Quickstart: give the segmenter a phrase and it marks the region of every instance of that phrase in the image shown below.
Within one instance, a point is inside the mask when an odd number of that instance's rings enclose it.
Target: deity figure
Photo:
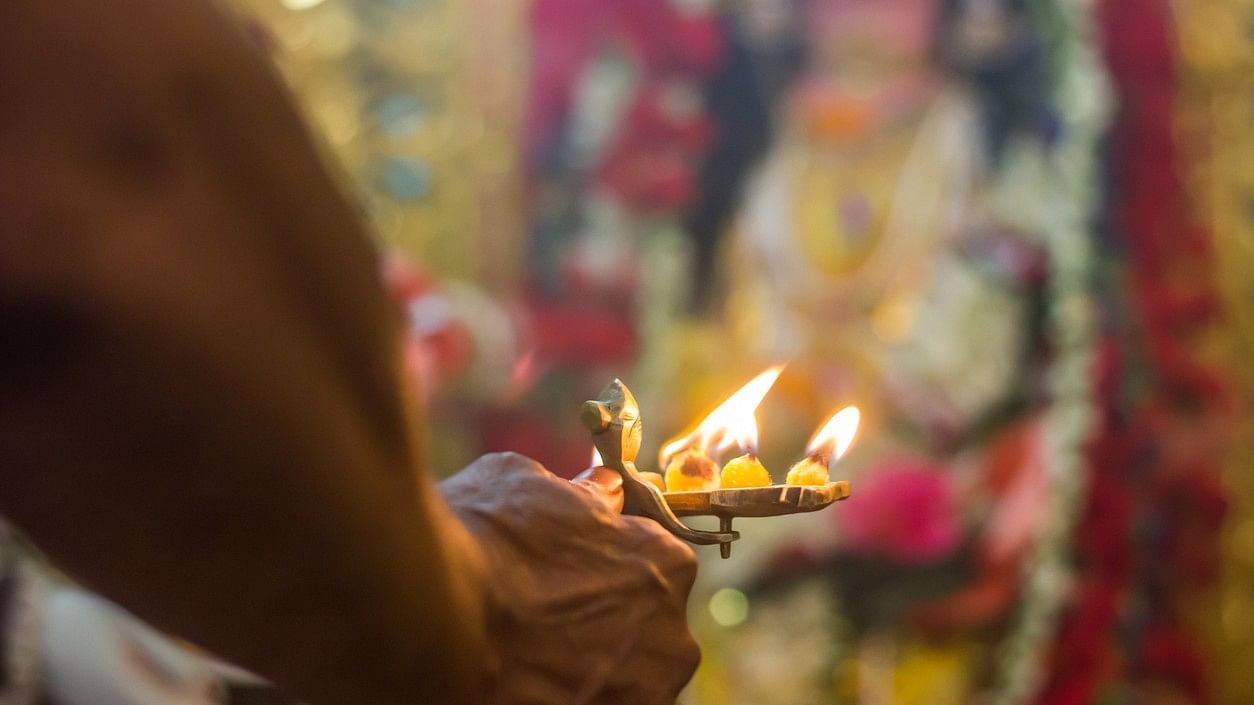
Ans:
[[[716,581],[743,583],[753,606],[746,622],[732,629],[709,625],[710,665],[694,690],[702,702],[790,703],[831,702],[833,690],[845,701],[867,703],[962,702],[991,680],[996,646],[1018,607],[1019,570],[1041,535],[1050,484],[1048,443],[1050,338],[1042,313],[1059,250],[1050,235],[1051,154],[1057,131],[1042,35],[1026,5],[1012,0],[817,0],[808,4],[750,0],[740,5],[742,24],[772,20],[801,30],[805,61],[776,101],[772,144],[745,186],[726,266],[727,308],[719,335],[725,349],[762,359],[791,361],[774,401],[763,408],[764,439],[799,449],[807,423],[848,402],[863,407],[865,423],[855,450],[833,473],[853,480],[854,499],[832,511],[748,531],[737,566],[707,571]],[[707,347],[679,364],[696,367],[718,356]],[[792,21],[777,20],[780,12],[798,13]]]

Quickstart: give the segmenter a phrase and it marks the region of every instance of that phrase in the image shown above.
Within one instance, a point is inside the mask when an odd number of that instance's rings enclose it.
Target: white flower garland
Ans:
[[[1092,218],[1099,201],[1097,143],[1106,125],[1110,109],[1108,80],[1092,39],[1090,0],[1045,0],[1037,9],[1056,24],[1060,70],[1055,102],[1063,119],[1062,138],[1051,154],[1049,182],[1056,187],[1045,222],[1046,244],[1052,266],[1048,289],[1050,305],[1046,325],[1057,355],[1046,378],[1052,401],[1046,416],[1044,452],[1049,459],[1052,488],[1046,524],[1024,567],[1023,606],[1017,620],[998,652],[997,676],[987,705],[1017,705],[1035,698],[1043,681],[1046,656],[1055,634],[1059,614],[1070,591],[1069,547],[1074,526],[1086,497],[1084,450],[1097,421],[1092,388],[1096,322],[1090,290],[1092,270]]]

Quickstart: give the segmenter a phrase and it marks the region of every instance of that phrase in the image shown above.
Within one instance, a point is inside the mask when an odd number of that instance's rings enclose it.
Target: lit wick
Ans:
[[[855,406],[849,406],[842,409],[831,417],[812,438],[807,448],[807,456],[791,468],[787,474],[786,483],[792,485],[823,485],[829,482],[829,467],[835,460],[839,460],[848,451],[856,435],[860,421],[860,412]]]
[[[755,453],[748,452],[729,461],[722,470],[721,483],[723,488],[743,488],[768,486],[772,483],[770,475]]]
[[[716,463],[700,449],[692,448],[681,452],[673,457],[666,467],[665,476],[665,485],[669,491],[693,491],[719,489],[718,467]]]
[[[690,432],[664,445],[660,455],[660,465],[666,469],[666,484],[669,491],[705,490],[720,488],[770,485],[769,474],[749,449],[757,448],[757,423],[753,414],[782,371],[782,365],[767,369],[748,382],[712,411]],[[746,454],[728,462],[720,477],[718,466],[711,456],[737,446]]]

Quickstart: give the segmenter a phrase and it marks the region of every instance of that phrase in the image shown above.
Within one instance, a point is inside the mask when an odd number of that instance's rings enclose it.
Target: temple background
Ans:
[[[648,429],[644,457],[768,363],[792,361],[759,415],[767,467],[787,468],[818,421],[838,405],[858,403],[866,421],[853,452],[832,471],[854,480],[855,499],[820,516],[741,526],[747,537],[733,562],[705,555],[691,614],[706,659],[684,703],[1254,703],[1254,678],[1244,660],[1254,642],[1254,296],[1254,140],[1254,46],[1240,30],[1254,20],[1254,4],[1237,0],[1144,1],[702,0],[233,0],[247,26],[284,73],[333,164],[371,222],[409,326],[409,353],[429,415],[432,468],[448,475],[485,450],[521,450],[568,477],[586,466],[590,447],[576,417],[580,402],[618,375],[641,399]]]

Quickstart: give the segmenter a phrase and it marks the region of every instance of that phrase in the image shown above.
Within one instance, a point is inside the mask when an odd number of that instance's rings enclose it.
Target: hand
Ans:
[[[686,625],[686,601],[697,571],[693,551],[650,519],[618,515],[622,499],[617,473],[599,468],[573,483],[561,480],[530,459],[508,453],[486,455],[440,486],[445,498],[483,549],[489,569],[492,601],[489,634],[498,661],[493,703],[621,703],[625,705],[672,705],[699,662],[699,651]]]

